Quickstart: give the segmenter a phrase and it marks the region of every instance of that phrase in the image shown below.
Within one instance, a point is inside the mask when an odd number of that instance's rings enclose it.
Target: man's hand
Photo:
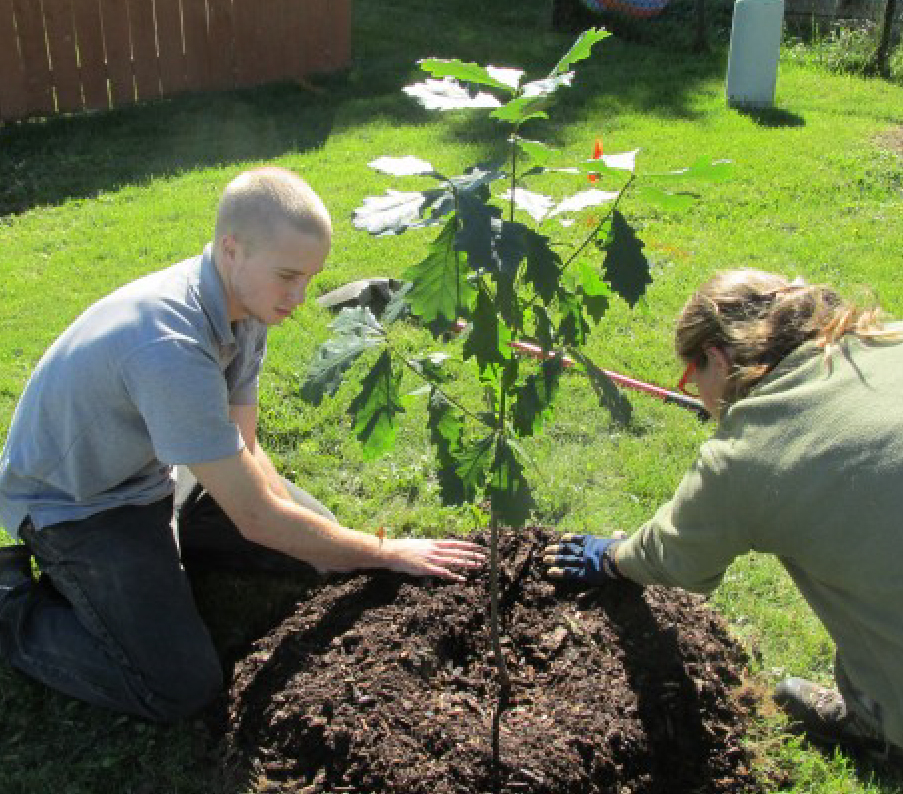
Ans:
[[[279,498],[272,490],[258,462],[247,448],[235,455],[224,459],[191,465],[190,470],[247,539],[306,562],[321,572],[344,572],[363,569],[383,568],[419,576],[436,576],[461,581],[463,577],[454,570],[480,567],[485,559],[485,551],[476,544],[461,540],[423,540],[389,539],[347,528],[288,499]]]
[[[543,563],[548,566],[547,577],[590,586],[600,585],[607,582],[621,580],[625,578],[618,570],[615,560],[615,552],[617,545],[627,536],[622,532],[616,532],[612,538],[602,538],[589,535],[565,534],[561,542],[548,546],[543,553]]]
[[[384,567],[397,572],[420,576],[434,576],[457,581],[463,581],[465,577],[453,569],[475,569],[484,565],[486,556],[484,547],[467,541],[452,539],[441,540],[417,539],[385,539],[382,551],[385,562]]]

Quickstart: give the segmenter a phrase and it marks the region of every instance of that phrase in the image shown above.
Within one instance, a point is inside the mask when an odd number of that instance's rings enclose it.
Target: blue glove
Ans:
[[[626,579],[618,570],[614,560],[615,549],[622,541],[618,539],[602,538],[589,535],[567,535],[563,536],[561,543],[551,545],[544,550],[543,562],[549,566],[547,573],[549,577],[589,586],[601,585],[611,581]]]

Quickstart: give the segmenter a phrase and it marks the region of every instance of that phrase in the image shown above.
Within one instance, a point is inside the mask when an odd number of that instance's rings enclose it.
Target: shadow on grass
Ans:
[[[527,66],[527,80],[544,76],[576,38],[572,32],[552,29],[548,0],[527,0],[516,8],[467,0],[451,0],[439,7],[407,0],[357,0],[354,11],[353,61],[344,73],[311,78],[312,86],[289,83],[238,91],[184,95],[117,110],[26,121],[0,127],[0,216],[117,190],[152,179],[236,163],[271,160],[283,155],[320,148],[333,132],[383,118],[394,124],[418,124],[436,117],[415,105],[399,88],[420,76],[415,61],[426,56],[453,57],[485,63]],[[664,45],[631,44],[611,37],[596,48],[593,58],[580,64],[574,88],[562,94],[555,127],[542,133],[552,144],[558,124],[588,117],[614,118],[620,110],[634,110],[669,117],[694,117],[689,98],[695,86],[723,69],[723,54],[699,56]],[[498,122],[462,114],[448,117],[450,137],[484,146],[483,159],[497,155]]]
[[[274,158],[289,151],[301,151],[323,145],[332,126],[333,109],[298,86],[278,85],[254,90],[188,95],[112,111],[22,122],[0,130],[0,214],[20,212],[37,206],[57,204],[71,198],[86,198],[158,177],[234,162]]]
[[[37,683],[0,661],[0,793],[5,794],[34,794],[38,792],[64,792],[68,794],[94,794],[100,791],[158,794],[177,791],[186,794],[212,794],[235,791],[232,768],[222,763],[218,746],[218,730],[200,717],[223,719],[217,714],[205,714],[170,725],[159,725],[77,701]],[[192,586],[229,676],[234,660],[243,656],[257,638],[267,635],[320,581],[319,577],[222,572],[192,576]]]
[[[0,729],[0,790],[5,794],[35,794],[39,792],[56,792],[68,794],[93,794],[98,791],[151,793],[180,791],[184,794],[211,794],[210,779],[215,772],[209,761],[212,745],[207,729],[196,720],[184,721],[172,726],[161,726],[85,704],[54,692],[22,675],[0,661],[0,710],[3,714]]]
[[[737,112],[749,118],[759,126],[769,128],[784,128],[801,127],[805,125],[805,120],[802,116],[787,110],[779,108],[736,108]]]

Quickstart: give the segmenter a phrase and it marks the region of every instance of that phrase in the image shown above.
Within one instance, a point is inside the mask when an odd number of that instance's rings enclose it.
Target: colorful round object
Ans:
[[[593,13],[611,12],[636,18],[648,18],[658,15],[665,7],[669,0],[581,0],[582,4]]]

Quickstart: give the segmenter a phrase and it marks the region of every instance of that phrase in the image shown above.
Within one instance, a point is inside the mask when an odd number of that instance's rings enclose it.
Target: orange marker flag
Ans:
[[[603,154],[603,142],[601,137],[595,138],[592,159],[600,159]],[[590,182],[596,182],[599,178],[599,174],[591,173],[587,175]]]

